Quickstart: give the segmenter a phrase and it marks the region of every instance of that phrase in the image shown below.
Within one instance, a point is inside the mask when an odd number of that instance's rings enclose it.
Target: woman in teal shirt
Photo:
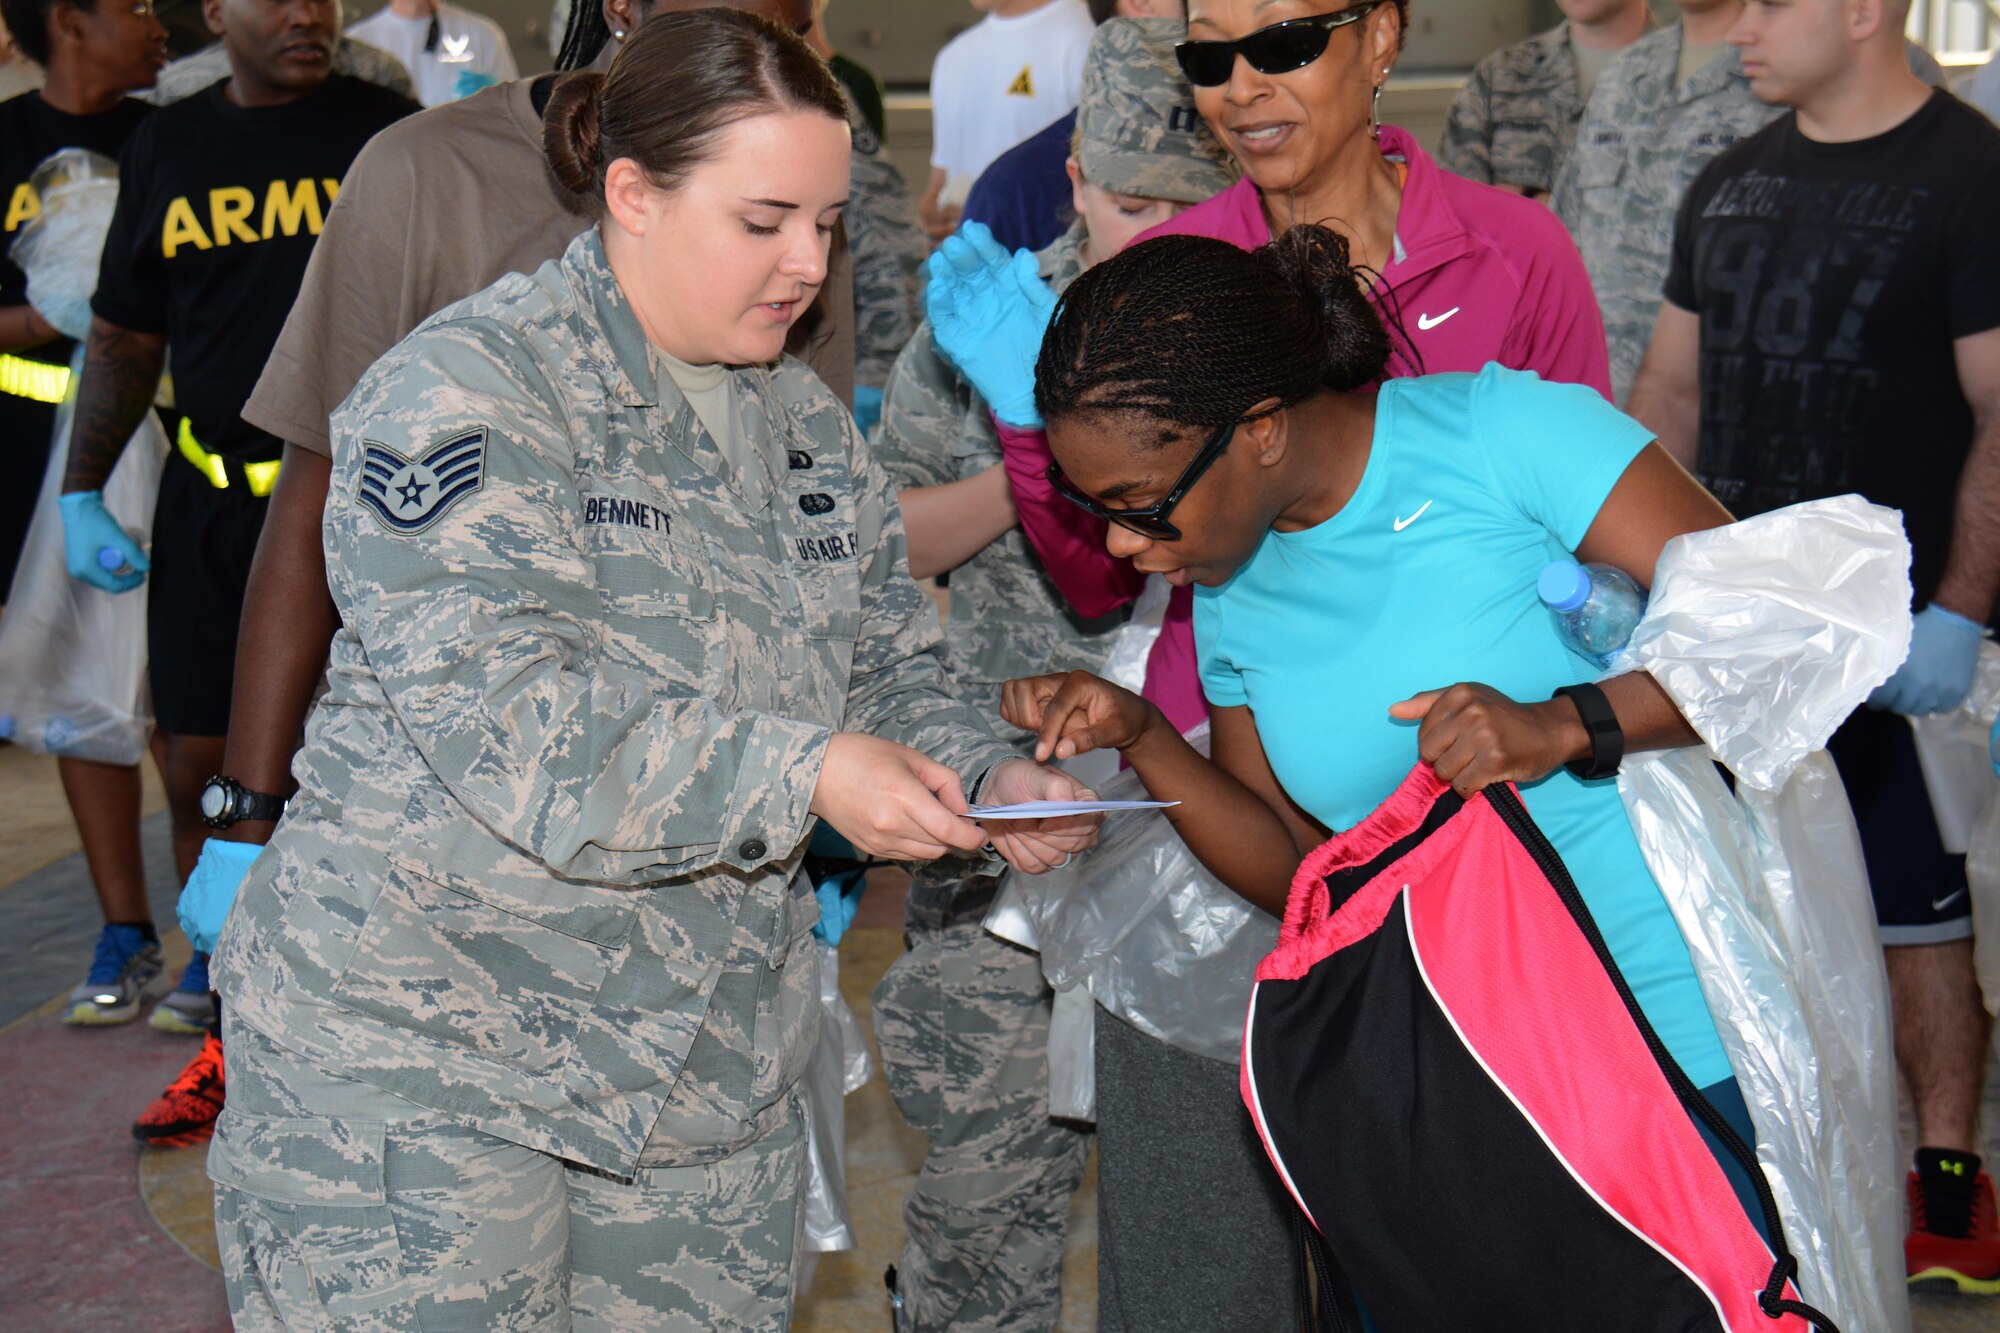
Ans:
[[[1680,1064],[1750,1139],[1749,1120],[1679,930],[1642,857],[1612,777],[1582,778],[1565,765],[1594,758],[1577,705],[1553,692],[1602,674],[1562,645],[1534,587],[1546,562],[1568,555],[1613,564],[1646,585],[1669,538],[1730,522],[1730,515],[1631,421],[1590,390],[1500,368],[1386,381],[1377,393],[1351,392],[1377,378],[1390,344],[1336,234],[1305,226],[1254,253],[1192,236],[1148,241],[1083,277],[1067,294],[1041,351],[1036,388],[1066,495],[1109,520],[1108,549],[1175,584],[1193,583],[1202,684],[1212,707],[1212,763],[1186,744],[1151,704],[1083,672],[1010,683],[1007,718],[1040,732],[1042,755],[1118,747],[1156,797],[1182,801],[1168,816],[1203,863],[1245,898],[1278,915],[1301,855],[1373,811],[1421,757],[1463,794],[1511,780],[1571,871],[1642,1007]],[[1637,672],[1598,682],[1633,751],[1699,743],[1657,683]]]

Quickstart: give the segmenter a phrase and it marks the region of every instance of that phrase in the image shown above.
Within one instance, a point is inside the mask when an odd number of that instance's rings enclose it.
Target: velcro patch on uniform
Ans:
[[[378,442],[364,440],[363,464],[356,499],[368,508],[383,527],[396,534],[417,534],[432,525],[462,498],[482,488],[488,431],[482,426],[451,434],[413,460]]]

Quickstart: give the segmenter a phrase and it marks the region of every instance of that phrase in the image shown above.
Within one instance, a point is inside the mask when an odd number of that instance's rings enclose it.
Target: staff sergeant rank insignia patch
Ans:
[[[355,497],[372,511],[379,524],[395,534],[414,534],[428,528],[465,496],[482,488],[488,429],[482,426],[456,433],[429,448],[420,458],[412,460],[377,442],[365,440],[362,473]]]

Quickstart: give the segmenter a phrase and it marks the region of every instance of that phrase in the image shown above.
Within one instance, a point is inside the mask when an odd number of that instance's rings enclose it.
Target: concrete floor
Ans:
[[[11,1133],[0,1137],[0,1331],[69,1333],[142,1327],[153,1333],[228,1327],[209,1214],[209,1191],[199,1150],[142,1152],[129,1138],[129,1122],[194,1053],[195,1043],[135,1025],[93,1032],[62,1027],[59,999],[83,973],[98,929],[94,901],[50,761],[0,746],[0,809],[7,810],[9,831],[0,852],[0,1085],[13,1089]],[[889,1325],[880,1276],[901,1245],[900,1205],[921,1159],[922,1140],[901,1123],[879,1075],[848,1101],[848,1184],[859,1249],[817,1259],[793,1326],[801,1333],[882,1333]],[[843,992],[867,1028],[867,993],[901,948],[895,883],[877,885],[841,951]],[[1085,1333],[1095,1327],[1096,1199],[1088,1178],[1070,1215],[1061,1333]],[[2000,1332],[2000,1300],[1919,1297],[1916,1333]],[[157,921],[172,922],[173,875],[168,864],[164,815],[153,813],[143,827]],[[1994,1061],[1987,1099],[1989,1136],[2000,1149],[2000,1060]],[[170,962],[178,969],[188,949],[178,931],[163,931]],[[150,790],[148,810],[159,810],[158,790]]]

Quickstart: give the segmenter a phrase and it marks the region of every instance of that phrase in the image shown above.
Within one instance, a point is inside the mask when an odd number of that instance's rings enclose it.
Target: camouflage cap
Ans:
[[[1114,18],[1099,26],[1092,37],[1084,70],[1078,117],[1078,161],[1087,182],[1122,195],[1196,203],[1218,194],[1236,180],[1235,166],[1195,109],[1193,91],[1178,68],[1173,45],[1185,37],[1185,23],[1169,18]]]

